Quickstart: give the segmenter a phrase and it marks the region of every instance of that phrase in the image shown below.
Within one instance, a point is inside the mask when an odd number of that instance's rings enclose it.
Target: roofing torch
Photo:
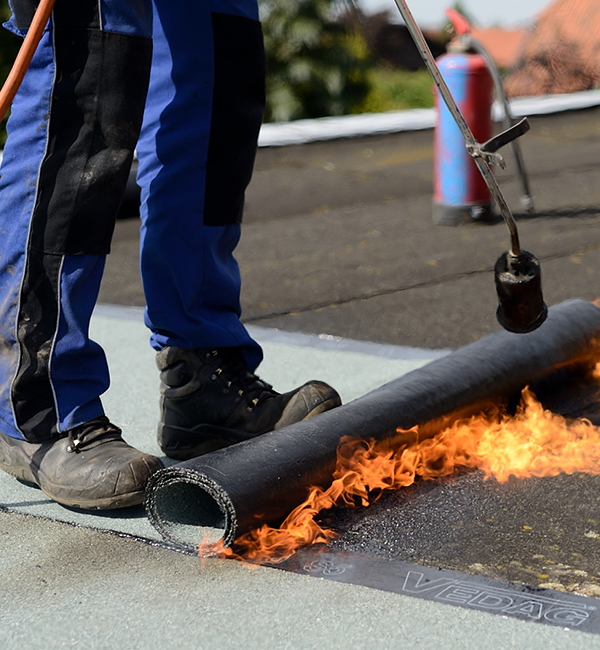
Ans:
[[[495,282],[499,304],[496,315],[501,326],[510,332],[525,333],[536,329],[546,320],[547,308],[543,300],[539,261],[530,253],[521,249],[516,223],[508,205],[501,192],[490,166],[494,164],[505,167],[504,159],[497,151],[528,131],[530,127],[526,118],[482,144],[476,141],[470,129],[452,96],[448,87],[439,71],[431,52],[405,1],[395,0],[397,6],[424,62],[432,77],[442,97],[464,138],[467,151],[474,161],[497,204],[509,230],[511,238],[511,248],[499,258],[494,267]]]

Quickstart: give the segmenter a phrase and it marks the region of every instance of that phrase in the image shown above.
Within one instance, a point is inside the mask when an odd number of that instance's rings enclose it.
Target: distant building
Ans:
[[[533,29],[529,33],[523,48],[521,59],[505,80],[505,88],[508,96],[521,96],[566,93],[592,89],[600,85],[600,0],[555,0],[540,14]]]
[[[529,33],[527,29],[507,30],[499,27],[485,28],[481,28],[473,27],[471,31],[472,37],[483,45],[489,53],[497,66],[502,69],[507,69],[515,67],[520,61],[527,38]]]

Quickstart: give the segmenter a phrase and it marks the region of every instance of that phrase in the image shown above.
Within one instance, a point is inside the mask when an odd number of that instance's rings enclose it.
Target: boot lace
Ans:
[[[90,446],[92,443],[99,444],[109,441],[121,440],[121,429],[112,424],[106,416],[100,416],[84,424],[67,431],[68,444],[67,448],[67,452],[72,453],[78,453],[83,449]]]
[[[278,395],[271,385],[261,379],[247,368],[242,352],[237,348],[223,348],[219,350],[215,349],[205,351],[203,360],[206,364],[214,368],[211,381],[221,380],[225,385],[224,391],[236,390],[238,398],[247,400],[246,410],[251,413],[256,406],[268,399]]]

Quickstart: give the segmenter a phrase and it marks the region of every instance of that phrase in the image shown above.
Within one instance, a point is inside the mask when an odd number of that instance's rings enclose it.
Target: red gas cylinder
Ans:
[[[474,219],[483,220],[489,217],[491,210],[491,195],[476,165],[466,149],[464,138],[436,88],[436,119],[434,149],[434,196],[433,217],[435,224],[454,225]],[[458,40],[450,44],[449,53],[437,59],[438,67],[458,107],[477,141],[483,143],[492,137],[493,129],[491,114],[494,84],[492,76],[482,55],[465,52]]]

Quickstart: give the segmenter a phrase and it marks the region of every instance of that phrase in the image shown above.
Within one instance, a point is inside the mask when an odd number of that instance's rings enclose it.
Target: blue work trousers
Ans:
[[[251,370],[259,364],[263,353],[240,322],[240,272],[232,254],[239,240],[244,192],[250,179],[264,104],[264,53],[256,0],[57,0],[52,16],[13,105],[0,176],[0,431],[38,443],[103,414],[100,396],[109,386],[109,373],[103,349],[89,339],[88,330],[114,228],[136,146],[139,163],[138,182],[142,188],[141,269],[147,305],[145,319],[156,351],[168,345],[190,348],[242,347]],[[28,30],[36,0],[11,0],[13,16],[7,27],[22,35]]]

